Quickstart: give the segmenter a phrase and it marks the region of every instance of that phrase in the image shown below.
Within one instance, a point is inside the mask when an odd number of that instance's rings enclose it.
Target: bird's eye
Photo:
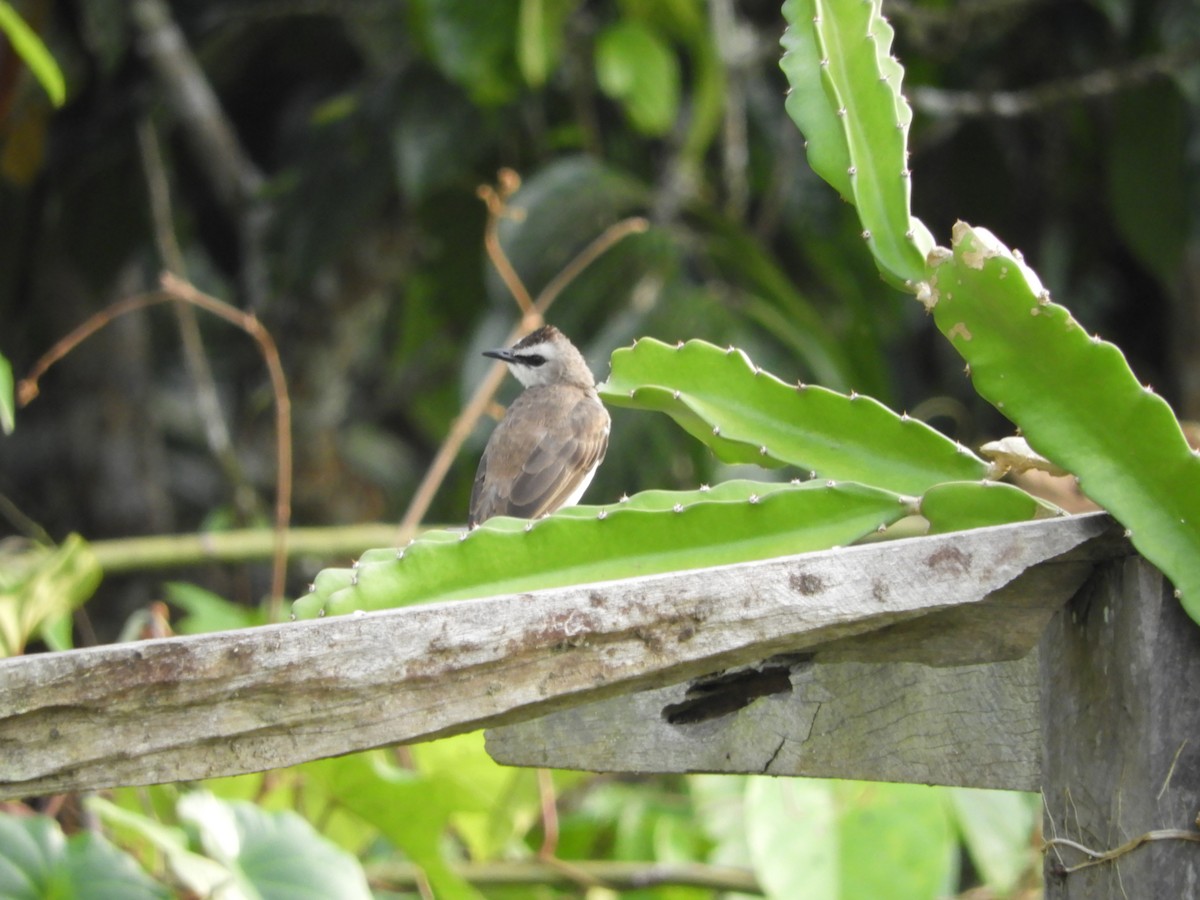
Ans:
[[[541,367],[546,361],[546,357],[536,354],[531,354],[529,355],[523,355],[520,360],[527,365],[533,367]]]

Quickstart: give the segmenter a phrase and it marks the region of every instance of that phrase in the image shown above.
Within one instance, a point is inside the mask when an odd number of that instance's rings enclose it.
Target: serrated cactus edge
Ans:
[[[418,602],[462,599],[755,560],[848,544],[915,512],[916,501],[885,490],[852,483],[766,483],[733,480],[713,488],[679,492],[649,491],[617,504],[572,508],[536,521],[496,517],[471,532],[431,531],[404,548],[368,552],[353,569],[329,569],[319,575],[312,592],[293,603],[293,615],[305,618],[387,608]]]
[[[936,250],[930,258],[930,277],[921,294],[941,330],[967,362],[975,389],[1019,427],[1032,449],[1077,476],[1082,491],[1125,525],[1135,548],[1174,582],[1188,615],[1200,623],[1200,463],[1166,402],[1136,378],[1119,348],[1085,332],[1065,307],[1054,302],[1024,260],[985,230],[960,222],[953,229],[952,250]]]
[[[921,494],[932,485],[947,481],[979,480],[988,476],[989,464],[919,420],[895,412],[868,396],[835,392],[818,386],[786,383],[755,365],[744,352],[696,340],[672,344],[644,338],[631,347],[613,352],[610,378],[598,387],[604,401],[612,405],[664,412],[713,450],[724,462],[766,465],[788,464],[816,477],[859,482],[905,494]]]

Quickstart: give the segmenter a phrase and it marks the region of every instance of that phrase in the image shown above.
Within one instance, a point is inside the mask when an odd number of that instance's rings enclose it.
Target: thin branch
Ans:
[[[504,168],[498,175],[499,187],[483,186],[476,192],[487,206],[489,218],[485,232],[485,247],[490,259],[521,309],[523,318],[509,333],[508,344],[533,331],[543,323],[543,316],[565,287],[589,265],[625,236],[646,231],[649,226],[645,218],[635,217],[621,220],[608,228],[582,250],[541,290],[533,301],[500,244],[497,234],[498,223],[501,218],[515,215],[506,202],[520,184],[518,174]],[[403,544],[413,536],[465,441],[491,403],[504,378],[504,363],[496,363],[491,367],[451,427],[417,489],[400,523],[397,543]]]
[[[246,518],[255,511],[258,498],[245,476],[234,450],[205,349],[194,307],[181,301],[174,304],[186,366],[196,393],[197,405],[209,448],[232,487],[235,506]],[[158,140],[152,123],[145,116],[138,119],[136,130],[149,201],[155,241],[163,268],[182,278],[187,278],[185,261],[175,233],[169,183]]]
[[[1193,41],[1152,56],[1138,59],[1122,65],[1101,68],[1083,75],[1050,81],[1027,89],[1010,91],[956,91],[924,86],[911,87],[907,93],[914,108],[925,114],[939,118],[988,116],[1002,118],[1012,118],[1039,113],[1057,106],[1108,95],[1140,86],[1157,78],[1173,75],[1200,62],[1200,41]]]
[[[129,8],[130,16],[139,33],[138,46],[170,98],[172,108],[179,117],[186,136],[195,149],[198,163],[206,173],[223,205],[236,214],[256,195],[262,184],[262,176],[243,149],[211,86],[179,27],[172,17],[170,7],[161,0],[133,0]]]
[[[270,621],[280,621],[286,581],[287,549],[287,533],[290,520],[293,473],[290,396],[278,351],[270,333],[252,313],[246,313],[196,289],[193,285],[167,272],[161,276],[162,286],[169,296],[184,300],[216,314],[246,331],[258,344],[271,380],[276,409],[276,447],[277,467],[276,480],[275,551],[273,560],[270,603]]]
[[[1163,829],[1150,831],[1136,837],[1113,849],[1104,851],[1095,850],[1070,839],[1062,838],[1052,838],[1045,841],[1044,849],[1061,846],[1072,849],[1090,858],[1076,865],[1062,868],[1060,872],[1065,875],[1093,866],[1112,861],[1149,842],[1164,840],[1176,840],[1200,843],[1200,832],[1181,829]]]
[[[201,168],[212,187],[218,201],[235,223],[242,257],[241,282],[251,308],[258,308],[265,299],[267,279],[265,262],[262,257],[262,242],[269,219],[269,210],[260,197],[264,177],[241,144],[210,83],[171,13],[170,7],[162,0],[131,0],[129,14],[138,34],[138,46],[164,91]]]
[[[133,537],[89,542],[89,548],[106,574],[114,574],[181,567],[207,563],[241,563],[271,559],[275,551],[274,528],[248,528],[217,532]],[[323,560],[355,557],[365,549],[388,544],[394,538],[395,526],[388,522],[342,526],[289,528],[286,546],[289,559],[313,557]]]
[[[680,863],[572,860],[571,867],[587,879],[586,884],[602,884],[613,890],[634,890],[662,886],[690,886],[722,892],[762,895],[763,891],[753,872],[747,869],[685,862]],[[537,885],[577,887],[580,880],[556,865],[533,860],[452,863],[451,867],[458,876],[478,887],[525,886]],[[419,868],[409,863],[387,861],[367,865],[367,873],[372,884],[396,890],[411,890],[419,876]]]
[[[234,325],[252,337],[258,345],[271,379],[276,407],[277,464],[275,540],[270,606],[272,621],[280,618],[285,587],[287,552],[287,526],[290,519],[292,482],[291,414],[290,401],[279,355],[271,336],[254,315],[240,310],[203,292],[168,272],[161,275],[162,291],[129,297],[98,312],[53,345],[35,364],[28,375],[17,384],[18,404],[25,406],[38,396],[40,380],[47,370],[85,340],[120,316],[157,304],[182,301],[195,305]]]

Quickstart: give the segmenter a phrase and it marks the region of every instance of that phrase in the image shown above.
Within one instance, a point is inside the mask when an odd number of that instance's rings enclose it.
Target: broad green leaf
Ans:
[[[920,494],[932,485],[949,480],[979,480],[989,472],[986,462],[916,419],[896,414],[868,396],[840,394],[821,387],[787,384],[756,367],[742,352],[696,341],[672,345],[644,338],[631,347],[613,352],[611,377],[599,387],[603,399],[610,404],[665,412],[727,462],[766,465],[793,465],[822,478],[862,482],[906,494]]]
[[[412,6],[416,23],[435,62],[446,76],[466,90],[477,104],[484,107],[494,107],[511,101],[517,92],[519,79],[516,60],[513,54],[518,26],[519,0],[489,0],[485,4],[473,0],[420,0]]]
[[[649,136],[663,136],[669,131],[677,118],[680,100],[679,62],[671,46],[647,25],[635,20],[625,19],[605,28],[598,37],[596,44],[596,72],[599,86],[608,96],[622,104],[635,128]]]
[[[931,900],[951,894],[956,883],[958,845],[941,789],[922,785],[852,782],[838,782],[837,789],[839,812],[840,878],[843,897],[886,897],[890,900]]]
[[[201,896],[228,897],[231,874],[226,866],[190,849],[186,834],[182,828],[165,825],[147,815],[124,808],[93,794],[85,802],[89,810],[99,817],[105,826],[121,838],[148,844],[162,855],[176,883]]]
[[[227,868],[230,875],[246,896],[268,900],[322,900],[329,897],[370,900],[372,896],[359,861],[338,848],[317,833],[309,823],[290,810],[271,813],[245,801],[222,801],[205,791],[184,795],[177,807],[180,818],[196,829],[207,855]]]
[[[1200,623],[1200,460],[1189,446],[1169,405],[1150,389],[1139,383],[1118,347],[1087,334],[1064,307],[1051,302],[1035,273],[990,233],[961,222],[954,227],[952,252],[939,251],[931,256],[931,276],[918,295],[932,310],[938,327],[967,362],[976,391],[1015,423],[1034,450],[1078,477],[1081,490],[1125,525],[1137,550],[1173,581],[1190,616]]]
[[[365,553],[355,569],[318,577],[314,592],[294,602],[293,613],[302,618],[400,606],[418,602],[463,599],[747,561],[847,544],[876,531],[913,511],[910,503],[892,492],[849,482],[764,483],[734,480],[712,488],[688,492],[646,491],[625,502],[601,507],[572,507],[540,520],[495,517],[471,532],[428,531],[402,551],[390,548]]]
[[[181,634],[199,634],[246,628],[266,624],[265,610],[234,603],[210,591],[192,584],[180,582],[170,582],[165,585],[166,596],[170,603],[184,610],[186,615],[175,623],[175,630]]]
[[[0,355],[0,430],[5,434],[11,434],[15,427],[14,381],[10,362],[2,355]]]
[[[1189,231],[1190,205],[1187,166],[1188,105],[1172,80],[1162,79],[1136,90],[1123,92],[1114,98],[1115,120],[1112,125],[1107,184],[1114,223],[1133,252],[1162,281],[1172,284],[1179,275],[1179,266]]]
[[[337,805],[372,825],[424,871],[437,897],[447,900],[478,900],[482,896],[472,886],[451,871],[444,858],[443,847],[448,822],[452,814],[479,811],[484,808],[475,792],[440,773],[426,774],[400,768],[385,760],[380,752],[367,752],[306,764],[299,769],[327,793]]]
[[[116,848],[100,835],[84,831],[67,838],[54,820],[44,816],[21,817],[0,813],[0,896],[8,900],[72,900],[79,897],[88,900],[138,900],[169,897],[167,890],[150,879],[133,859]]]
[[[0,28],[15,51],[22,59],[46,92],[55,107],[61,107],[65,101],[66,89],[63,73],[42,40],[27,24],[6,0],[0,0]]]
[[[754,870],[767,896],[773,900],[792,900],[797,897],[834,898],[842,896],[870,896],[842,894],[839,861],[843,850],[837,822],[837,807],[833,782],[804,779],[773,779],[757,777],[748,780],[745,799],[745,826]]]
[[[923,278],[925,257],[934,243],[924,225],[911,215],[907,139],[912,112],[901,92],[903,69],[891,55],[893,30],[881,13],[880,0],[848,3],[825,0],[790,0],[783,8],[788,27],[784,40],[785,54],[782,65],[794,94],[786,109],[806,137],[813,168],[858,209],[864,237],[882,273],[898,287],[911,288]]]
[[[1040,856],[1035,848],[1034,838],[1041,814],[1041,800],[1039,794],[964,788],[947,788],[957,825],[975,868],[980,874],[985,885],[998,895],[1006,896],[1016,890],[1022,878],[1032,871],[1040,871]]]

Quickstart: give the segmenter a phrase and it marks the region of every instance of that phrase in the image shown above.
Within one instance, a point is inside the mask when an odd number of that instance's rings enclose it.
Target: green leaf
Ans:
[[[70,535],[59,548],[43,549],[23,554],[11,567],[0,567],[0,656],[19,655],[33,636],[46,629],[51,629],[50,637],[60,646],[62,638],[60,622],[91,596],[100,582],[102,573],[89,545],[79,535]]]
[[[950,787],[947,791],[957,824],[974,866],[988,888],[998,895],[1006,896],[1015,891],[1024,875],[1040,869],[1040,859],[1033,842],[1041,812],[1041,802],[1039,794]]]
[[[849,543],[892,523],[913,510],[894,492],[852,483],[813,482],[785,484],[731,481],[712,488],[686,492],[646,491],[624,502],[602,507],[572,507],[540,520],[495,517],[471,532],[428,531],[402,551],[389,548],[364,553],[355,570],[325,570],[335,574],[316,580],[315,591],[294,602],[293,611],[300,618],[393,607],[419,602],[462,599],[755,560]]]
[[[950,895],[956,882],[958,845],[941,790],[923,785],[839,782],[837,788],[840,815],[838,826],[841,897],[886,897],[890,900],[924,900]]]
[[[948,482],[931,487],[922,497],[919,506],[920,514],[930,522],[930,533],[942,533],[1016,522],[1062,513],[1054,506],[1036,498],[1014,485],[992,481]]]
[[[631,347],[613,352],[611,377],[599,387],[603,399],[610,404],[665,412],[727,462],[766,465],[793,465],[822,478],[862,482],[906,494],[920,494],[930,486],[948,480],[979,480],[988,473],[987,463],[918,420],[896,414],[868,396],[840,394],[821,387],[789,385],[759,369],[741,352],[694,340],[674,346],[644,338]]]
[[[598,84],[609,97],[622,103],[631,122],[642,133],[651,136],[663,136],[669,131],[677,118],[680,101],[680,83],[679,62],[671,46],[649,27],[641,22],[626,19],[604,29],[599,35],[596,45],[596,68]]]
[[[0,355],[0,430],[5,434],[11,434],[15,427],[14,381],[10,362],[2,355]]]
[[[299,768],[316,786],[326,791],[337,805],[374,826],[424,872],[436,896],[448,900],[480,900],[481,894],[452,871],[443,857],[443,844],[451,814],[484,810],[476,792],[441,773],[424,774],[392,765],[378,752],[367,752],[306,764]]]
[[[522,74],[529,85],[536,88],[544,85],[550,73],[556,66],[562,51],[563,31],[566,22],[579,4],[579,0],[520,0],[517,41],[517,58]]]
[[[1188,106],[1172,81],[1165,79],[1132,91],[1121,92],[1114,100],[1116,116],[1112,126],[1108,171],[1108,193],[1115,222],[1127,244],[1138,257],[1161,280],[1172,285],[1179,275],[1179,267],[1189,232],[1189,191],[1187,173]]]
[[[989,232],[960,222],[953,229],[953,252],[940,251],[932,256],[931,278],[918,294],[932,310],[938,327],[968,363],[976,391],[1019,426],[1032,449],[1078,477],[1082,491],[1125,525],[1137,550],[1173,581],[1190,616],[1200,623],[1200,466],[1168,404],[1137,380],[1118,347],[1087,334],[1064,307],[1051,302],[1035,273]]]
[[[839,860],[842,849],[837,823],[837,810],[832,782],[803,779],[772,779],[757,777],[748,780],[745,801],[745,827],[754,870],[767,896],[773,900],[790,900],[803,897],[832,898],[843,896],[886,896],[890,895],[851,895],[840,892]]]
[[[88,810],[98,816],[105,826],[120,838],[148,845],[162,854],[174,880],[199,896],[219,896],[218,891],[230,883],[231,875],[226,866],[189,849],[186,834],[183,829],[164,825],[147,815],[124,808],[101,797],[92,794],[85,801]]]
[[[137,900],[168,897],[167,890],[149,878],[132,858],[117,849],[98,833],[82,832],[66,838],[55,820],[43,816],[21,817],[0,813],[0,895],[8,900]]]
[[[65,101],[66,93],[65,80],[62,71],[41,39],[5,0],[0,0],[0,28],[16,52],[22,59],[46,92],[55,107],[61,107]]]
[[[191,584],[180,582],[170,582],[164,585],[168,601],[186,612],[186,616],[175,623],[175,630],[181,634],[199,634],[246,628],[266,624],[267,618],[264,609],[249,607],[229,601],[210,591]]]
[[[370,900],[372,896],[359,861],[338,848],[317,833],[308,822],[290,810],[271,813],[245,801],[222,802],[209,793],[197,791],[181,797],[177,807],[180,818],[195,828],[207,855],[225,866],[236,884],[249,896],[272,900],[322,900],[329,897]]]
[[[519,0],[489,0],[485,4],[472,0],[419,0],[413,7],[417,22],[435,62],[445,75],[467,91],[475,103],[485,107],[499,106],[512,100],[519,87],[516,61],[513,55],[518,26]]]
[[[858,208],[865,238],[882,273],[896,286],[910,288],[924,278],[924,259],[935,243],[924,225],[911,215],[907,139],[912,112],[901,92],[903,69],[891,55],[892,29],[880,11],[880,0],[849,3],[824,0],[788,0],[783,9],[789,24],[783,43],[786,52],[781,64],[793,91],[786,110],[806,137],[810,161],[816,171]]]

